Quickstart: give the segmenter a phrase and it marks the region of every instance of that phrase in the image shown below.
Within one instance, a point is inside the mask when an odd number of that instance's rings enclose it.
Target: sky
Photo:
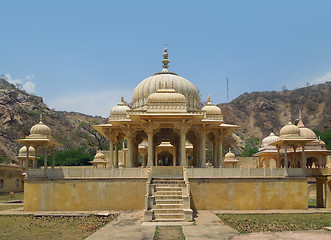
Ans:
[[[331,80],[331,1],[286,0],[268,1],[263,0],[203,1],[145,1],[59,0],[55,1],[19,0],[8,1],[0,0],[1,17],[0,26],[1,33],[0,48],[0,75],[12,82],[21,84],[26,91],[41,96],[46,104],[55,110],[74,111],[92,115],[108,117],[110,109],[117,104],[122,95],[128,103],[135,88],[141,81],[162,69],[162,54],[166,42],[170,59],[169,70],[191,81],[200,91],[202,100],[206,99],[209,94],[214,104],[227,102],[226,78],[229,82],[229,101],[246,92],[261,91],[279,91],[283,89],[294,89]]]

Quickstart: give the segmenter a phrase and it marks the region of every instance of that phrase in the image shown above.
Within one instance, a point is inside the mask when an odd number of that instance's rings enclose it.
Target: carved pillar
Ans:
[[[185,127],[182,126],[180,132],[180,166],[186,166],[186,131]]]
[[[133,154],[134,152],[133,165],[134,167],[138,167],[139,163],[138,162],[138,154],[139,156],[138,149],[138,143],[135,141],[134,140],[133,147]]]
[[[324,194],[323,195],[324,186],[323,186],[325,183],[325,179],[323,178],[316,178],[316,199],[317,207],[319,208],[323,208],[324,206],[323,196]]]
[[[33,164],[33,168],[36,169],[38,164],[37,165],[38,160],[38,156],[37,158],[38,154],[38,146],[35,146],[35,155]]]
[[[51,149],[52,151],[52,156],[51,154],[52,160],[52,169],[54,169],[54,159],[55,153],[54,155],[55,151],[55,145],[53,145]]]
[[[276,147],[277,149],[277,168],[280,168],[281,167],[280,162],[280,146],[277,145]]]
[[[286,170],[288,167],[288,163],[287,148],[287,142],[285,142],[284,146],[285,144],[284,149],[285,147],[284,151],[285,150],[284,152],[285,158],[285,166]]]
[[[29,157],[29,147],[31,146],[27,145],[26,146],[27,149],[26,154],[26,158],[24,162],[24,166],[26,170],[26,173],[28,171],[28,167]]]
[[[147,130],[148,142],[148,150],[147,165],[148,167],[153,166],[153,130],[152,126],[150,126],[145,130]],[[157,160],[155,162],[157,165]],[[156,157],[157,159],[157,156]]]
[[[216,136],[215,139],[213,142],[213,160],[212,164],[214,167],[218,167],[217,155],[218,141],[216,140]]]
[[[110,150],[109,159],[109,168],[114,167],[116,167],[117,169],[118,165],[116,164],[114,164],[113,153],[113,138],[111,135],[109,138],[109,152]]]
[[[205,152],[206,144],[206,132],[205,128],[203,128],[200,133],[201,137],[201,153],[200,151],[201,157],[201,163],[200,167],[206,167],[206,150]]]
[[[115,150],[114,153],[114,164],[117,169],[118,166],[118,140],[116,139],[114,139]]]
[[[219,134],[218,149],[218,154],[219,166],[222,167],[223,167],[223,139],[222,130],[220,136]]]
[[[47,169],[47,146],[44,146],[44,169]]]
[[[306,164],[305,149],[305,143],[302,143],[302,168],[306,168]]]
[[[296,152],[296,148],[298,147],[294,146],[293,145],[293,149],[294,153],[293,151],[294,157],[294,162],[292,166],[291,167],[295,168],[297,163]]]
[[[126,167],[132,167],[133,165],[133,146],[132,137],[131,135],[127,135],[126,137],[127,141],[127,149],[128,157],[126,165]]]

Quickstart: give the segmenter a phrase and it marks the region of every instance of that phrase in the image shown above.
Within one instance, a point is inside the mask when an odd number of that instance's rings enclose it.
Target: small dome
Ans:
[[[121,102],[116,106],[111,109],[110,114],[110,119],[113,120],[121,119],[126,118],[127,111],[131,109],[124,103],[124,99],[125,98],[121,97]]]
[[[302,120],[300,119],[297,125],[300,131],[300,135],[305,138],[310,139],[317,139],[316,134],[310,129],[306,127],[305,126]]]
[[[147,112],[162,112],[183,113],[187,113],[186,99],[184,95],[180,93],[176,92],[176,90],[174,89],[168,89],[168,86],[166,82],[165,87],[163,90],[161,87],[161,83],[159,83],[159,89],[154,93],[148,96],[147,101]]]
[[[174,89],[159,89],[154,93],[148,96],[147,103],[185,103],[186,105],[186,99],[184,95],[176,92]]]
[[[226,155],[225,153],[225,160],[231,160],[235,159],[235,154],[231,152],[231,150],[229,150],[229,151]]]
[[[31,136],[37,135],[41,135],[49,137],[52,135],[51,129],[46,125],[42,122],[42,114],[40,117],[40,122],[37,124],[31,127],[30,132],[30,136],[33,135]]]
[[[210,97],[211,96],[208,96],[206,104],[202,109],[202,111],[206,111],[206,118],[211,119],[215,119],[222,120],[222,114],[221,109],[217,106],[216,106],[211,102]]]
[[[99,152],[95,155],[94,160],[95,161],[105,161],[105,156],[102,152]]]
[[[27,153],[27,148],[26,146],[22,146],[24,147],[20,148],[19,152],[18,157],[22,157],[20,158],[26,157]],[[34,147],[30,146],[29,149],[29,156],[34,157],[35,155],[35,151]]]
[[[262,140],[262,146],[266,146],[274,142],[275,142],[280,138],[273,133],[271,133],[271,134]]]
[[[300,129],[295,125],[293,125],[290,121],[288,124],[283,127],[280,131],[280,137],[289,136],[300,136]]]

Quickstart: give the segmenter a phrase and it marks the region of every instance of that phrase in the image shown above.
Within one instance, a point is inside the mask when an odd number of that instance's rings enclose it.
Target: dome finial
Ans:
[[[121,103],[124,103],[124,98],[125,97],[121,96]]]
[[[289,113],[289,120],[288,125],[292,125],[291,119],[291,115]]]
[[[40,114],[40,122],[38,123],[42,124],[43,123],[42,120],[42,114]]]
[[[211,103],[211,99],[209,94],[207,98],[207,103]]]
[[[302,111],[300,109],[299,114],[299,120],[302,120]]]
[[[163,68],[166,69],[169,67],[168,65],[170,61],[169,59],[168,61],[168,56],[167,47],[165,43],[165,47],[163,55],[163,60],[161,61],[163,64]]]

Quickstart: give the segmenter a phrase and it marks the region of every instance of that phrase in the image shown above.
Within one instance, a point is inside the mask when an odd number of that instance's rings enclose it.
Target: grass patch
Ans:
[[[20,200],[23,201],[24,199],[24,192],[18,192],[20,193],[15,193],[13,198],[9,196],[11,195],[8,193],[0,193],[0,202],[16,201]]]
[[[16,239],[60,239],[84,239],[112,220],[117,217],[118,214],[113,214],[107,217],[99,216],[73,217],[47,216],[43,217],[27,216],[0,216],[0,239],[9,239],[7,240]]]
[[[156,226],[154,234],[153,240],[170,240],[168,239],[175,240],[183,240],[187,239],[185,237],[181,226]]]
[[[224,223],[229,225],[233,228],[242,233],[259,232],[276,232],[289,231],[312,230],[318,230],[324,227],[330,226],[331,220],[331,213],[315,213],[311,214],[216,214]]]
[[[24,206],[22,205],[0,205],[0,211],[6,210],[20,208]]]
[[[308,207],[317,207],[317,205],[316,198],[309,198],[308,201]]]

